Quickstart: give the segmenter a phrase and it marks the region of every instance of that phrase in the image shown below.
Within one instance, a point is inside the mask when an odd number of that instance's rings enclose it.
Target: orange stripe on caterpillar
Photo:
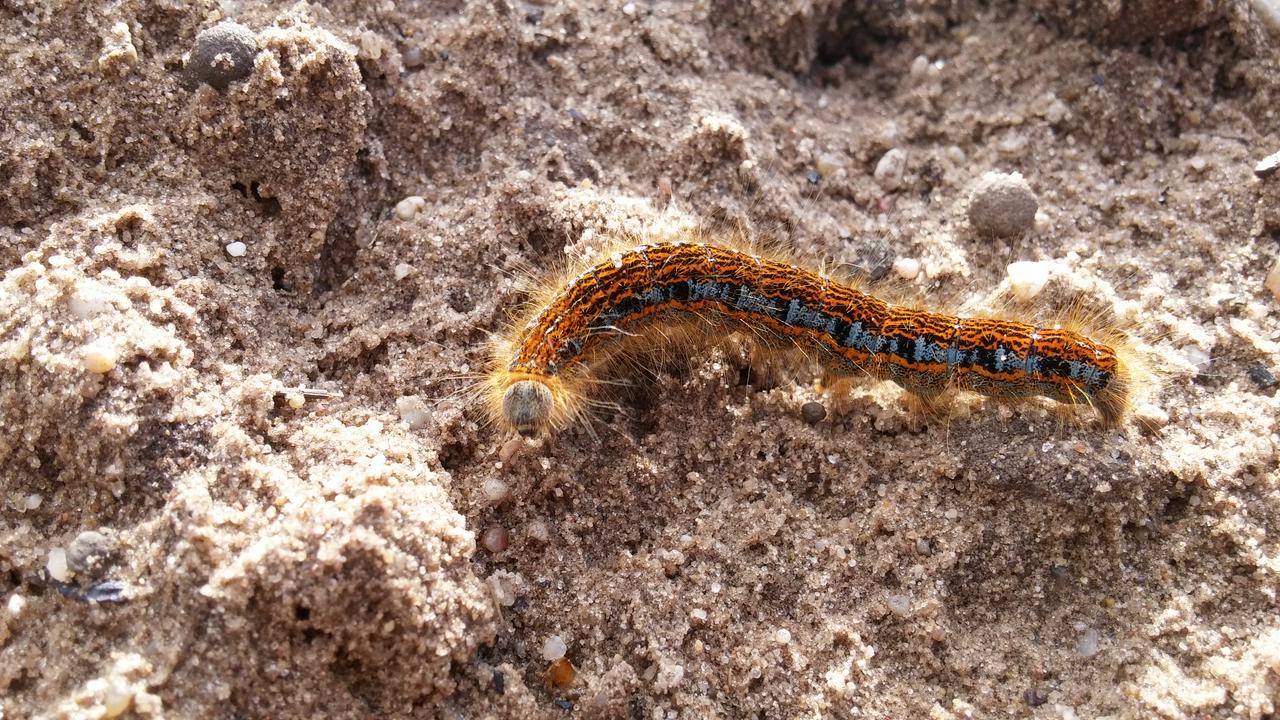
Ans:
[[[659,242],[616,252],[551,291],[528,323],[498,347],[487,382],[491,411],[498,420],[525,436],[555,431],[585,416],[596,373],[616,357],[634,352],[639,344],[659,342],[667,331],[691,326],[704,335],[740,331],[772,348],[800,348],[836,374],[862,374],[894,381],[911,392],[928,397],[954,387],[998,398],[1046,397],[1062,403],[1092,405],[1107,425],[1120,424],[1130,407],[1133,384],[1129,366],[1114,347],[1074,331],[1008,320],[966,318],[896,305],[836,281],[823,274],[734,249],[703,243]]]

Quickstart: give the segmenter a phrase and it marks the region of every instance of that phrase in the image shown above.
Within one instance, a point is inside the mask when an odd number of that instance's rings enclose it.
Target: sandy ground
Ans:
[[[1253,165],[1280,147],[1277,42],[1252,6],[1223,0],[1094,3],[847,0],[561,3],[460,0],[312,5],[121,0],[105,3],[6,2],[0,18],[0,716],[21,717],[446,717],[1274,718],[1280,710],[1280,476],[1277,449],[1280,302],[1263,284],[1280,251],[1280,177],[1255,178]],[[988,303],[1007,287],[1006,265],[1018,259],[1050,262],[1053,277],[1032,308],[1044,313],[1082,299],[1133,332],[1164,378],[1127,426],[1113,431],[1037,402],[1013,407],[962,398],[944,418],[914,414],[894,385],[864,383],[846,398],[825,398],[806,375],[756,383],[733,345],[633,385],[619,414],[539,443],[514,444],[459,393],[484,363],[484,341],[520,305],[522,268],[547,269],[606,235],[673,219],[739,228],[877,274],[904,257],[922,263],[906,290],[929,301]],[[965,219],[971,188],[991,170],[1022,173],[1040,202],[1034,229],[1012,240],[983,237]],[[196,61],[196,34],[226,18],[243,24],[238,57]],[[902,177],[875,174],[891,149],[906,155]],[[825,401],[829,417],[809,426],[799,408]],[[559,639],[573,680],[543,653]]]

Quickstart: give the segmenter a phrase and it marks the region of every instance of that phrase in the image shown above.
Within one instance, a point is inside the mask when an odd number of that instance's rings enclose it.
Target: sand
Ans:
[[[8,3],[0,16],[0,648],[2,717],[1273,718],[1280,709],[1280,472],[1277,467],[1280,300],[1263,285],[1280,254],[1280,177],[1255,177],[1253,165],[1280,148],[1280,66],[1267,3],[1197,0],[1094,3],[845,0],[665,3],[442,2],[297,4],[120,2]],[[824,394],[802,368],[762,381],[733,343],[636,382],[597,424],[525,444],[488,425],[464,390],[486,363],[485,344],[524,300],[520,279],[619,234],[680,222],[735,229],[896,282],[921,301],[1042,315],[1082,303],[1132,333],[1162,380],[1119,430],[1038,401],[1011,406],[962,396],[941,416],[914,411],[896,386],[864,382],[842,398]],[[976,232],[967,214],[973,189],[987,172],[1020,173],[1037,201],[1033,227],[1008,238]],[[1049,281],[1030,301],[1008,304],[1010,262],[1045,263]],[[193,53],[199,33],[226,19],[242,24],[237,52]]]

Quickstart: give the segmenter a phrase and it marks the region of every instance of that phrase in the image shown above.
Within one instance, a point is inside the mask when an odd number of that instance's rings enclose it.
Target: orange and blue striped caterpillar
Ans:
[[[703,242],[654,242],[619,251],[544,290],[526,322],[514,326],[508,337],[496,344],[486,385],[492,417],[525,436],[545,434],[585,419],[602,374],[618,358],[630,358],[655,346],[740,332],[768,349],[799,350],[837,377],[868,376],[893,381],[916,395],[931,399],[950,389],[963,389],[1001,400],[1042,396],[1064,403],[1093,406],[1108,427],[1120,424],[1132,405],[1135,363],[1123,344],[1102,342],[1071,329],[980,317],[967,318],[896,305],[789,261]]]

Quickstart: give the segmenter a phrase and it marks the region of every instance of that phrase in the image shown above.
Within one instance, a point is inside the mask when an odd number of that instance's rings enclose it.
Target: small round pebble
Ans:
[[[972,226],[977,232],[998,237],[1016,236],[1031,230],[1034,225],[1038,202],[1026,180],[1018,173],[1007,174],[996,172],[988,172],[982,176],[974,186],[968,209],[968,218]]]
[[[557,635],[551,635],[544,642],[542,653],[545,660],[550,661],[554,661],[564,657],[567,651],[567,646],[563,638]]]
[[[410,220],[425,208],[426,202],[423,196],[409,196],[399,201],[395,207],[395,214],[401,220]]]
[[[505,528],[497,526],[486,528],[482,534],[481,545],[488,551],[492,553],[499,553],[505,551],[509,546],[509,531]]]
[[[87,530],[82,532],[71,542],[66,551],[66,560],[70,569],[78,573],[97,574],[108,564],[113,548],[113,544],[110,538],[103,533],[93,530]]]
[[[242,257],[247,253],[247,245],[243,242],[239,241],[235,241],[225,245],[225,250],[229,256],[237,258]]]
[[[898,148],[893,148],[885,153],[878,162],[874,171],[874,178],[885,191],[892,191],[901,186],[905,174],[907,158],[906,152]]]
[[[906,595],[894,594],[886,597],[886,604],[891,612],[898,617],[904,617],[909,613],[910,607],[910,600]]]
[[[914,258],[899,258],[894,261],[892,268],[895,273],[904,280],[913,280],[918,276],[921,269],[921,264],[919,260]]]
[[[526,527],[526,535],[532,540],[544,544],[550,541],[551,536],[550,529],[544,521],[540,520],[533,520],[528,523]]]
[[[510,498],[511,494],[509,485],[501,480],[494,478],[486,479],[482,484],[482,491],[488,503],[495,506],[504,502]]]
[[[1018,300],[1025,301],[1032,299],[1041,292],[1048,282],[1050,275],[1050,268],[1047,263],[1030,261],[1017,261],[1006,266],[1012,292]]]
[[[84,366],[88,371],[98,374],[104,374],[110,372],[115,366],[119,358],[119,352],[113,347],[103,343],[96,343],[86,348],[83,360]]]
[[[411,429],[420,429],[424,427],[430,422],[432,415],[431,409],[427,405],[418,395],[397,397],[396,404],[397,411],[403,423]]]
[[[801,414],[802,418],[807,424],[814,425],[821,421],[825,418],[827,413],[825,407],[822,403],[811,401],[803,404],[801,408]]]
[[[188,69],[200,80],[219,90],[225,90],[231,82],[246,78],[251,74],[258,48],[254,34],[248,27],[234,22],[222,22],[203,30],[197,35],[188,60]]]
[[[774,639],[778,644],[785,645],[791,643],[792,637],[791,632],[786,628],[780,628],[775,633]]]
[[[554,661],[548,669],[546,675],[547,682],[555,688],[563,690],[569,688],[573,683],[576,676],[576,672],[571,663],[566,659],[562,657]],[[570,704],[568,709],[573,708]]]

